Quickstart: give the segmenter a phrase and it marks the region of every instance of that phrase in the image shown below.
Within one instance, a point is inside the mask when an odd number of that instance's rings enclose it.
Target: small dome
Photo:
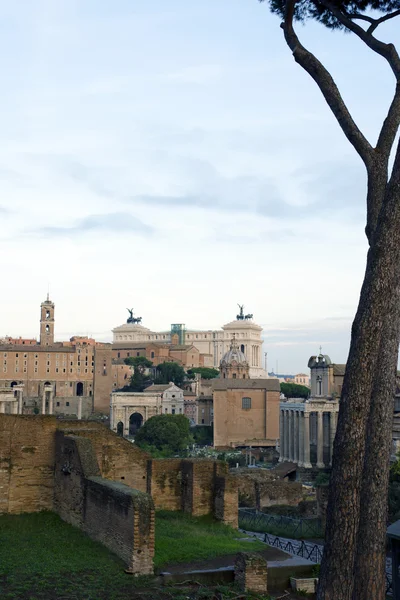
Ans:
[[[225,354],[222,358],[220,363],[221,367],[226,366],[243,366],[247,367],[248,363],[245,355],[239,348],[236,342],[235,338],[233,338],[230,349]]]

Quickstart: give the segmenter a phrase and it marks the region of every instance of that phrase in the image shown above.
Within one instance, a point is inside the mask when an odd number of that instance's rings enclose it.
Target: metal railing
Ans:
[[[239,527],[249,530],[268,533],[302,539],[300,538],[323,537],[323,530],[321,520],[317,518],[295,518],[282,515],[263,513],[254,509],[243,508],[239,508]]]

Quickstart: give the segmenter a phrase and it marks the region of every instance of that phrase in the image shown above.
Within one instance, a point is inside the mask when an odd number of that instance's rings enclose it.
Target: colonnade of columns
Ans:
[[[329,414],[329,440],[325,440],[329,442],[329,452],[330,462],[332,461],[333,445],[336,429],[336,424],[337,412],[333,411],[325,411],[322,409],[304,410],[305,404],[300,402],[297,406],[293,405],[286,407],[281,406],[280,413],[280,462],[287,461],[297,463],[300,467],[311,468],[312,466],[310,458],[310,416],[314,414],[317,421],[316,425],[317,467],[322,468],[325,466],[324,459],[324,414]]]
[[[8,405],[9,409],[7,412],[11,414],[22,414],[23,410],[23,386],[16,386],[10,389],[3,388],[0,393],[0,413],[6,413],[6,408]]]
[[[252,345],[251,348],[251,366],[259,366],[260,358],[260,347],[257,345]]]

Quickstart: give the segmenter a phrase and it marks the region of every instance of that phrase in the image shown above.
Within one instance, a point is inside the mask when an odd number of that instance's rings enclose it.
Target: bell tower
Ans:
[[[48,293],[46,301],[41,304],[40,335],[40,345],[53,345],[54,341],[54,326],[55,322],[54,317],[55,306],[53,302],[50,301]]]

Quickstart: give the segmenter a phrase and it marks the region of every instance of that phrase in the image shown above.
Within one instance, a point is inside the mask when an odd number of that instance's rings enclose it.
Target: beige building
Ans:
[[[113,329],[113,349],[119,349],[130,343],[146,343],[151,342],[163,344],[173,344],[183,346],[194,346],[202,357],[198,366],[218,367],[223,356],[229,349],[234,334],[240,349],[246,356],[249,363],[249,374],[251,378],[268,377],[262,366],[262,352],[263,340],[261,336],[262,327],[253,322],[253,315],[245,315],[241,306],[240,311],[235,320],[226,324],[219,330],[196,330],[188,329],[182,324],[173,324],[169,331],[155,332],[135,322],[128,322],[136,319],[128,319],[127,323]]]
[[[184,414],[184,393],[182,389],[172,383],[164,385],[153,385],[149,387],[143,392],[114,392],[111,394],[110,407],[110,428],[115,432],[126,437],[134,436],[138,429],[150,418],[157,415],[166,414]]]
[[[245,355],[239,347],[234,334],[229,349],[222,358],[220,364],[220,378],[212,380],[213,398],[214,447],[218,448],[251,446],[264,447],[276,446],[279,439],[279,417],[280,385],[277,379],[249,379],[249,364]]]
[[[306,374],[302,373],[301,373],[294,375],[294,383],[298,385],[302,385],[308,387],[310,387],[310,376]]]
[[[79,412],[85,417],[94,411],[108,413],[109,407],[109,395],[113,387],[111,345],[99,343],[90,338],[76,336],[67,341],[55,342],[55,304],[48,298],[40,305],[40,336],[39,341],[23,338],[2,338],[0,346],[0,386],[6,388],[14,388],[22,386],[22,411],[26,414],[39,413],[73,415],[77,416]]]

